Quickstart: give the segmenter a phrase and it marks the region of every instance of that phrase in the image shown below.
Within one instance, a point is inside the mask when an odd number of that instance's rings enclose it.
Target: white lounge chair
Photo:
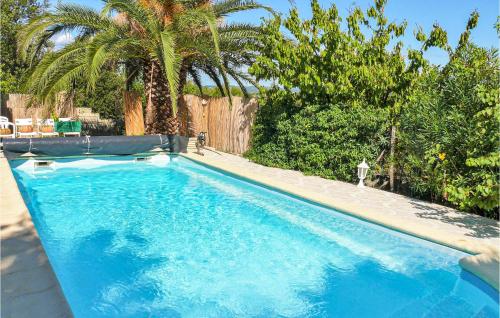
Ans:
[[[0,116],[0,138],[15,138],[16,134],[16,127],[13,123],[8,121],[8,118],[4,116]]]
[[[59,133],[55,131],[55,124],[53,119],[37,119],[37,124],[38,132],[41,136],[42,137],[55,137],[59,136]]]
[[[21,119],[15,119],[16,133],[18,137],[23,138],[32,138],[37,136],[38,132],[34,130],[33,124],[33,120],[30,118],[25,118]]]

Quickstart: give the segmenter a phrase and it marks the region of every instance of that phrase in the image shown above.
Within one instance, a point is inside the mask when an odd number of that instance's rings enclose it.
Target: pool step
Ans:
[[[196,142],[197,138],[196,137],[192,137],[188,139],[187,150],[189,152],[195,152],[197,151],[196,146]]]
[[[433,306],[426,314],[427,317],[454,317],[457,313],[461,313],[465,317],[474,317],[474,310],[472,307],[459,297],[451,295],[444,298],[438,303]]]
[[[458,297],[453,295],[443,296],[431,294],[411,302],[400,308],[390,315],[391,318],[402,317],[453,317],[454,313],[466,313],[466,317],[491,317],[487,315],[491,310],[485,306],[479,309],[476,308],[477,312],[474,314],[475,308],[472,307]]]

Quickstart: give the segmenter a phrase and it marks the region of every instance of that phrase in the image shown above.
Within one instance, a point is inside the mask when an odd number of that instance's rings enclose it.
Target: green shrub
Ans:
[[[77,83],[75,93],[75,105],[78,107],[88,107],[92,109],[92,111],[99,114],[101,118],[108,119],[112,119],[118,122],[123,121],[123,91],[125,83],[124,77],[120,73],[110,70],[108,70],[103,72],[96,84],[95,90],[89,92],[86,86],[86,82]]]
[[[386,140],[385,134],[387,130],[388,114],[385,109],[370,107],[357,107],[350,105],[308,105],[304,107],[290,107],[291,103],[284,98],[271,103],[267,102],[260,110],[254,128],[253,146],[245,156],[261,164],[299,170],[307,174],[313,174],[328,178],[350,181],[356,181],[356,166],[364,159],[375,159]],[[281,90],[275,93],[284,95]]]
[[[401,171],[411,193],[416,196],[451,203],[464,210],[498,218],[499,194],[497,175],[499,166],[499,144],[500,134],[498,128],[499,118],[499,89],[498,84],[500,65],[496,50],[488,50],[468,44],[456,50],[451,61],[442,70],[434,69],[426,74],[417,86],[409,103],[402,115],[401,137],[399,145]],[[437,158],[440,153],[445,160]]]

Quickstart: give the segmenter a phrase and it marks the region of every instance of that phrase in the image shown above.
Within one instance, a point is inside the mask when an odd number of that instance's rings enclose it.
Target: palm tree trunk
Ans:
[[[145,62],[143,76],[145,88],[146,101],[145,118],[145,129],[147,134],[155,134],[164,133],[164,131],[166,126],[164,110],[168,93],[168,87],[161,70],[159,62],[150,60]]]
[[[144,64],[143,76],[144,90],[146,98],[146,106],[144,112],[144,118],[145,124],[144,122],[145,130],[146,134],[153,134],[154,113],[152,96],[154,84],[153,86],[153,75],[155,64],[151,61],[145,61]]]
[[[179,126],[179,122],[176,115],[174,117],[168,84],[164,74],[157,61],[146,61],[144,67],[144,81],[146,98],[145,119],[145,129],[147,134],[161,134],[174,135],[178,133]],[[186,80],[187,73],[182,67],[180,76],[178,96],[180,101],[182,97],[182,93]]]

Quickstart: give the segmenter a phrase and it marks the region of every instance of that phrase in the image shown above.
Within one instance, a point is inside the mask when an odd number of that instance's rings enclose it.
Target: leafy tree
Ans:
[[[17,93],[21,92],[22,80],[28,67],[27,63],[18,58],[17,49],[17,41],[16,37],[21,26],[29,20],[42,14],[48,6],[48,2],[39,0],[2,0],[0,4],[0,94],[13,93]]]
[[[415,34],[422,47],[418,50],[404,50],[400,38],[406,30],[406,24],[388,23],[383,13],[385,1],[378,1],[365,12],[355,8],[342,24],[335,5],[325,10],[312,0],[313,17],[309,20],[301,21],[295,8],[283,21],[280,16],[265,22],[264,28],[266,36],[262,41],[262,53],[249,71],[259,78],[272,80],[278,84],[264,93],[253,131],[252,147],[246,155],[252,160],[267,165],[301,170],[306,173],[350,181],[356,180],[356,165],[365,157],[371,162],[373,177],[382,186],[389,182],[390,188],[419,197],[452,204],[460,209],[498,218],[498,185],[497,174],[499,166],[498,144],[499,64],[496,50],[486,50],[469,43],[470,33],[479,20],[477,12],[472,13],[456,48],[449,47],[446,32],[436,24],[428,36],[418,28]],[[449,63],[443,68],[432,66],[423,58],[423,52],[432,46],[444,49],[450,55]],[[282,32],[283,27],[291,34],[291,39]]]
[[[94,90],[89,93],[86,89],[86,83],[82,80],[78,80],[76,84],[74,105],[77,107],[87,107],[91,108],[93,112],[98,113],[102,118],[111,119],[118,123],[123,122],[123,117],[122,90],[125,83],[125,77],[121,74],[111,70],[107,70],[102,72]]]
[[[418,50],[407,49],[407,59],[403,54],[403,44],[401,40],[406,30],[406,22],[390,24],[384,14],[385,0],[378,0],[365,12],[356,7],[347,18],[345,26],[334,4],[328,9],[321,8],[317,0],[311,2],[312,19],[301,21],[297,9],[292,9],[286,20],[279,17],[266,21],[260,54],[249,71],[259,79],[273,80],[279,85],[266,93],[259,116],[269,116],[266,106],[282,112],[279,116],[271,115],[274,123],[267,122],[268,118],[259,119],[255,130],[253,144],[248,156],[257,161],[278,166],[294,167],[307,172],[317,171],[320,175],[347,180],[353,180],[357,163],[364,157],[375,163],[377,158],[382,158],[380,152],[388,148],[390,153],[385,162],[390,167],[391,185],[394,179],[393,168],[396,139],[396,130],[399,120],[401,108],[415,79],[426,62],[423,57],[423,52],[430,47],[443,45],[442,30],[436,25],[428,38],[420,29],[415,36],[423,46]],[[286,150],[286,154],[275,154],[261,150],[278,141],[283,142],[276,148]],[[285,27],[293,37],[289,38],[280,31]],[[287,130],[277,129],[287,121]],[[268,129],[258,125],[274,125]],[[285,100],[286,106],[277,105]],[[378,171],[383,168],[381,159]]]
[[[126,74],[128,88],[134,79],[142,74],[146,99],[146,124],[148,133],[176,133],[178,125],[176,117],[178,99],[188,74],[199,84],[200,72],[207,74],[224,94],[230,94],[228,77],[232,77],[237,83],[242,85],[242,80],[252,81],[248,75],[239,70],[253,61],[254,53],[246,49],[248,42],[255,42],[260,29],[251,25],[222,23],[225,16],[235,12],[264,7],[251,0],[222,0],[214,3],[208,0],[108,0],[102,14],[86,7],[74,5],[59,5],[56,10],[30,22],[22,32],[21,50],[46,42],[59,32],[78,31],[75,42],[54,53],[46,55],[33,72],[28,83],[31,92],[44,102],[52,102],[58,91],[71,89],[76,78],[85,78],[90,90],[94,89],[103,67],[110,63],[123,63]]]

